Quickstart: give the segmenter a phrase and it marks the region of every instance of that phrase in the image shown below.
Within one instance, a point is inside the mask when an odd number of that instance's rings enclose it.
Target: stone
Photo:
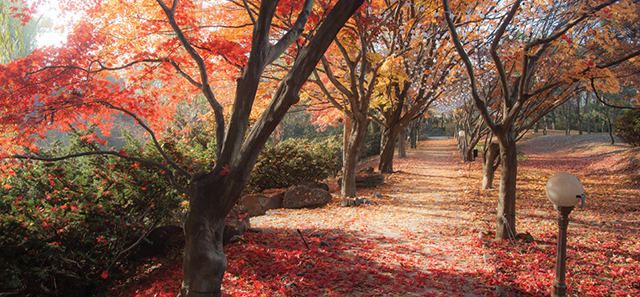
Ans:
[[[241,198],[239,203],[247,208],[249,217],[254,217],[258,216],[265,215],[267,210],[282,208],[282,205],[284,196],[284,192],[269,196],[262,194],[256,194],[246,195]]]
[[[355,198],[343,198],[341,205],[343,207],[356,207],[362,205],[373,205],[378,204],[374,201],[366,198],[361,198],[357,197]]]
[[[274,209],[282,208],[283,204],[284,192],[282,192],[269,196],[265,196],[265,198],[260,198],[260,202],[262,206],[265,211],[269,210]]]
[[[381,174],[368,174],[360,173],[356,175],[356,188],[370,188],[379,186],[383,184],[385,180],[385,176]],[[340,187],[342,184],[342,177],[340,177],[337,182]]]
[[[374,168],[371,166],[369,166],[359,171],[359,174],[373,174],[374,172]]]
[[[227,216],[225,223],[223,234],[223,245],[227,245],[231,240],[235,236],[240,236],[250,229],[250,224],[247,207],[241,205],[235,205]]]
[[[331,194],[327,191],[323,189],[315,188],[309,188],[309,187],[300,185],[295,187],[290,188],[285,192],[283,200],[283,207],[292,209],[305,208],[319,207],[325,205],[330,202],[332,198]]]
[[[239,203],[247,208],[248,216],[253,217],[264,215],[266,212],[260,200],[265,200],[269,198],[259,194],[251,194],[253,195],[248,195],[241,197]]]
[[[306,181],[301,183],[301,184],[310,188],[318,188],[323,189],[327,191],[329,191],[329,186],[325,183],[313,181]]]

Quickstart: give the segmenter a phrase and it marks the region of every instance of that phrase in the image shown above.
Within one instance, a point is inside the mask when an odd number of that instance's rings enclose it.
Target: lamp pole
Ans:
[[[567,173],[558,173],[549,179],[545,190],[548,198],[553,204],[558,214],[558,225],[559,229],[557,243],[557,255],[555,273],[555,280],[553,284],[553,289],[551,297],[566,297],[567,288],[565,276],[566,274],[566,257],[567,229],[569,222],[569,215],[580,200],[584,204],[585,195],[583,185],[574,175]]]
[[[552,297],[566,297],[567,286],[565,282],[566,268],[566,253],[567,231],[569,220],[569,215],[574,208],[574,206],[557,206],[558,218],[558,222],[559,230],[557,242],[557,255],[555,273],[555,280],[553,284],[553,288]]]

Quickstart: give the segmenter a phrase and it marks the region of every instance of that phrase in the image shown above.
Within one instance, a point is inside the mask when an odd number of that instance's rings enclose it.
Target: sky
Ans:
[[[54,28],[62,25],[60,17],[60,11],[58,5],[58,0],[50,0],[45,2],[38,8],[38,13],[43,15],[47,17],[54,23],[53,26]],[[66,34],[55,29],[53,29],[48,32],[41,35],[38,39],[38,46],[57,46],[62,44],[66,38]],[[27,2],[31,2],[34,0],[30,0]]]

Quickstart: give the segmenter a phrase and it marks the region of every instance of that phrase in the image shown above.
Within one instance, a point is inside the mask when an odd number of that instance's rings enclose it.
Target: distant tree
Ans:
[[[36,6],[28,7],[23,1],[0,1],[0,64],[5,64],[17,58],[24,58],[36,48],[38,37],[48,29],[50,25],[50,20],[42,15],[33,17]]]
[[[516,127],[521,126],[527,129],[556,106],[570,98],[578,91],[590,86],[598,92],[617,93],[623,85],[635,85],[639,63],[636,58],[640,53],[637,31],[637,26],[640,16],[640,5],[635,1],[608,0],[594,4],[590,2],[563,1],[543,4],[518,0],[514,2],[492,1],[481,1],[470,10],[463,1],[443,0],[443,15],[449,27],[453,40],[466,68],[472,100],[484,123],[496,138],[500,146],[500,158],[502,165],[496,223],[496,239],[504,239],[515,233],[516,227],[517,132]],[[470,56],[470,50],[478,51],[478,45],[466,41],[477,40],[477,34],[485,36],[486,55]],[[471,19],[488,16],[487,20],[468,27],[455,27],[454,19]],[[487,82],[498,84],[496,90],[487,97],[481,92],[487,87],[485,77],[494,77]],[[599,40],[612,40],[601,44]]]

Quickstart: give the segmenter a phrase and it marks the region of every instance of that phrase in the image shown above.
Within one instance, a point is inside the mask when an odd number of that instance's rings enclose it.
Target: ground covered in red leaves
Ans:
[[[358,191],[360,196],[376,201],[376,206],[340,207],[339,197],[323,208],[296,210],[271,210],[264,216],[252,218],[252,226],[263,232],[245,234],[240,242],[227,246],[228,268],[223,285],[223,296],[496,296],[548,296],[552,285],[555,262],[556,215],[544,193],[545,182],[555,173],[565,171],[573,173],[584,183],[588,206],[572,212],[568,235],[567,283],[569,296],[640,296],[640,238],[638,215],[640,208],[640,191],[630,178],[637,173],[637,151],[630,153],[627,145],[609,145],[607,135],[546,136],[521,142],[518,183],[517,220],[518,240],[490,241],[494,227],[497,190],[480,191],[480,160],[466,164],[459,160],[454,139],[433,139],[422,142],[404,158],[395,160],[395,173],[387,176],[386,184],[377,188]],[[108,292],[112,296],[175,296],[181,283],[180,257],[151,263],[135,279]]]

